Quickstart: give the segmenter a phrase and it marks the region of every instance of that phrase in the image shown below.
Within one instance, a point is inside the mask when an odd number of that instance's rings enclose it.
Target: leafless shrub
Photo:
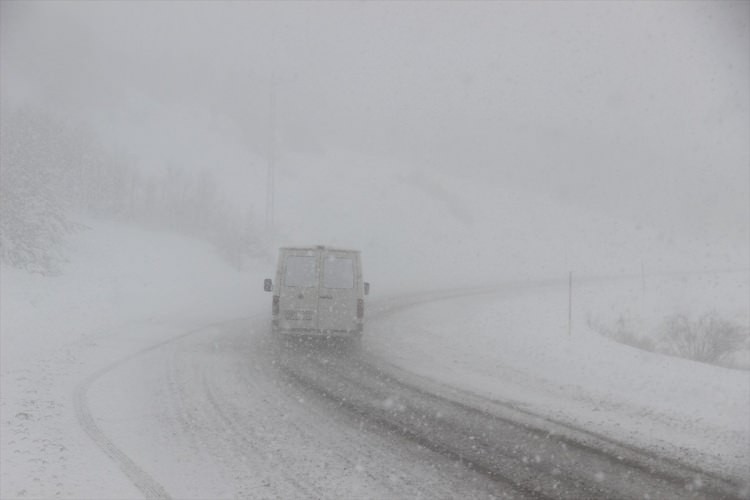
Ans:
[[[659,350],[671,355],[708,363],[719,364],[741,348],[748,340],[750,333],[746,328],[720,317],[716,312],[710,312],[701,316],[696,320],[692,320],[684,314],[676,314],[668,318],[664,323],[659,339]]]

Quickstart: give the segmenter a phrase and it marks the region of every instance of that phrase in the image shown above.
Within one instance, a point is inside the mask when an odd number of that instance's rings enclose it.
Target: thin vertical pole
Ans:
[[[641,263],[641,274],[642,288],[642,292],[645,297],[646,286],[645,277],[645,266],[643,260]]]
[[[568,321],[568,335],[571,336],[572,332],[572,292],[573,274],[571,270],[569,273],[569,288]]]
[[[275,183],[276,151],[277,105],[276,86],[277,86],[276,63],[276,25],[272,22],[270,36],[270,65],[269,111],[268,136],[269,141],[268,148],[268,161],[266,195],[266,213],[265,222],[267,235],[270,241],[273,241],[275,233]]]
[[[266,231],[269,236],[273,235],[275,222],[274,205],[275,185],[276,137],[276,87],[275,74],[272,73],[269,100],[269,125],[268,130],[269,134],[268,155],[267,185],[266,190]]]

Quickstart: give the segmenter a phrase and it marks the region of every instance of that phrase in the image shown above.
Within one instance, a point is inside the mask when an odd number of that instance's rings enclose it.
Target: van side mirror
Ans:
[[[264,291],[268,292],[272,291],[272,279],[265,279],[264,282]]]
[[[365,282],[364,285],[364,294],[367,295],[369,294],[370,288],[370,284],[369,282]]]

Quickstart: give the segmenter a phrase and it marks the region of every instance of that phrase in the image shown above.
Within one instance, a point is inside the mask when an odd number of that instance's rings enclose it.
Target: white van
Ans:
[[[321,246],[311,247],[280,247],[275,280],[265,279],[264,290],[273,292],[272,309],[272,329],[274,334],[289,335],[307,335],[356,339],[361,338],[364,316],[364,295],[369,294],[369,284],[362,281],[360,251],[337,249]]]

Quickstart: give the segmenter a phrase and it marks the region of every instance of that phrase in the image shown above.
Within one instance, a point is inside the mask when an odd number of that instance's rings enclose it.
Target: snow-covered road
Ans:
[[[558,282],[510,282],[490,290],[465,290],[370,298],[367,309],[367,327],[361,354],[341,353],[321,345],[282,349],[267,337],[271,298],[260,287],[266,263],[254,263],[257,269],[236,273],[206,249],[173,236],[102,226],[100,234],[80,238],[67,274],[53,279],[2,269],[0,441],[0,498],[230,498],[397,498],[578,497],[587,495],[633,498],[649,492],[652,497],[749,497],[750,381],[749,373],[644,352],[603,339],[584,328],[587,306],[612,303],[600,285],[578,286],[572,336],[567,334],[567,289]]]
[[[385,308],[395,311],[371,319],[368,352],[391,372],[412,384],[427,387],[434,393],[445,391],[476,395],[480,401],[492,401],[599,435],[702,470],[729,477],[742,484],[745,496],[750,472],[750,377],[746,371],[728,369],[639,350],[605,339],[585,327],[586,299],[595,304],[603,298],[585,299],[606,291],[605,282],[579,286],[573,333],[567,334],[567,286],[560,282],[509,283],[487,293],[483,289],[461,295],[433,293],[429,300],[403,298]]]
[[[199,498],[442,498],[462,496],[482,497],[503,492],[492,480],[457,464],[454,458],[437,454],[396,434],[381,433],[377,425],[365,419],[354,421],[347,413],[291,379],[280,364],[276,345],[269,341],[263,328],[268,322],[266,317],[232,322],[207,328],[144,351],[103,371],[87,386],[87,413],[94,417],[82,422],[99,446],[114,460],[146,497]]]
[[[491,498],[742,498],[741,487],[717,475],[547,418],[546,414],[535,415],[516,406],[482,398],[468,392],[436,388],[435,384],[408,381],[382,357],[320,342],[281,345],[267,336],[267,314],[218,324],[156,344],[117,361],[88,378],[77,390],[78,416],[83,427],[105,453],[111,457],[146,498],[248,497],[253,498]],[[477,291],[422,295],[383,302],[373,317],[381,321],[432,302],[477,296]]]

